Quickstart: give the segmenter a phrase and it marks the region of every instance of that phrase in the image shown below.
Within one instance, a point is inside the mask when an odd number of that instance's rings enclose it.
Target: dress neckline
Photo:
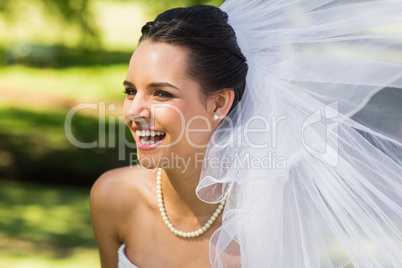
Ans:
[[[128,258],[126,254],[126,245],[124,244],[122,244],[118,250],[118,268],[139,268],[133,264]]]

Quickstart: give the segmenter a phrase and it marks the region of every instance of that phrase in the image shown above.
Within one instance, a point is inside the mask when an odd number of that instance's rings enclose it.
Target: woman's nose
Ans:
[[[126,113],[127,117],[134,118],[138,118],[149,119],[151,115],[150,110],[150,105],[144,94],[138,93],[137,93],[132,100],[126,100],[128,101],[127,105],[128,105],[127,111]]]

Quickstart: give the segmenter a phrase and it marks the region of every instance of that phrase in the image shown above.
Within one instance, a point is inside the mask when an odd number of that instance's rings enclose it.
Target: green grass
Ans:
[[[121,106],[124,99],[122,83],[126,76],[129,60],[129,55],[125,64],[52,69],[17,66],[0,67],[0,176],[22,181],[12,181],[0,178],[0,267],[26,268],[84,268],[99,267],[98,255],[90,224],[88,201],[89,187],[61,186],[75,184],[91,185],[100,173],[114,167],[128,164],[118,160],[117,148],[104,148],[84,149],[76,148],[67,141],[64,131],[64,119],[69,109],[77,103],[106,101],[106,105],[113,103],[118,107],[113,115],[121,115]],[[0,39],[0,47],[6,48],[13,44],[20,42],[49,45],[60,44],[73,47],[77,44],[77,33],[72,29],[47,16],[40,9],[44,7],[30,1],[22,0],[15,4],[20,6],[11,24],[0,17]],[[136,46],[141,27],[149,18],[145,5],[118,1],[94,1],[92,8],[101,29],[101,39],[104,49],[111,51],[117,50],[132,51]],[[98,138],[98,111],[85,110],[76,114],[72,123],[73,134],[82,141],[92,141]],[[41,180],[47,184],[34,183]],[[0,65],[3,60],[0,54]],[[63,185],[48,185],[54,183]]]
[[[4,106],[0,105],[0,174],[8,178],[72,185],[92,185],[96,178],[105,171],[114,168],[129,165],[129,154],[135,152],[135,148],[127,148],[124,144],[125,136],[127,141],[133,144],[133,139],[123,121],[119,125],[117,120],[111,123],[105,122],[106,128],[104,132],[106,147],[82,148],[74,146],[66,137],[64,126],[66,111],[62,111],[46,109],[30,109],[26,107]],[[73,118],[71,124],[71,130],[74,138],[81,142],[99,142],[99,119],[92,116],[77,113]],[[125,160],[118,159],[123,153]]]
[[[36,267],[40,268],[67,267],[99,267],[98,254],[94,241],[90,224],[88,203],[89,187],[102,172],[115,167],[127,165],[127,162],[119,161],[117,148],[80,149],[68,142],[64,130],[64,120],[70,107],[66,106],[59,106],[50,99],[39,106],[34,104],[33,96],[45,99],[49,96],[62,100],[78,103],[86,101],[95,102],[105,100],[108,104],[113,102],[120,106],[124,99],[122,83],[126,75],[128,65],[111,65],[113,66],[54,69],[41,69],[19,66],[0,68],[0,91],[11,93],[18,93],[18,98],[0,98],[0,174],[4,177],[17,179],[22,181],[11,181],[0,178],[0,267]],[[99,120],[97,114],[98,110],[91,113],[77,113],[72,122],[72,131],[77,139],[88,142],[97,140]],[[87,185],[87,187],[55,186],[48,186],[49,183],[68,185]],[[46,184],[33,183],[39,180]],[[112,138],[117,141],[118,135]],[[115,115],[121,112],[116,110]]]
[[[50,186],[24,182],[16,182],[0,179],[0,267],[39,267],[43,268],[52,267],[99,267],[98,255],[90,224],[88,200],[89,188]]]
[[[129,59],[127,59],[127,64],[104,66],[77,67],[58,69],[45,69],[33,68],[19,65],[6,67],[0,67],[0,84],[2,89],[16,90],[33,94],[46,94],[50,96],[63,98],[67,100],[90,101],[116,101],[122,103],[124,99],[122,82],[126,77]],[[22,93],[21,98],[25,97]]]

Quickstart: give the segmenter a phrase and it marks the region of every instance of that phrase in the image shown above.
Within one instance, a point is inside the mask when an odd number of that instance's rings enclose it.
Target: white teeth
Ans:
[[[147,145],[151,145],[155,144],[155,141],[149,140],[151,141],[141,141],[142,143]]]
[[[153,137],[159,135],[165,135],[165,132],[159,132],[151,131],[147,130],[147,131],[144,130],[140,131],[142,130],[137,130],[136,133],[137,136],[149,136]]]

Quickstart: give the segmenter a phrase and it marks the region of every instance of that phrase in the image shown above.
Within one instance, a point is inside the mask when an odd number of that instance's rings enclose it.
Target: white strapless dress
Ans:
[[[127,258],[126,253],[126,248],[125,244],[122,244],[118,251],[118,268],[138,268],[138,267],[131,263],[131,261]]]

